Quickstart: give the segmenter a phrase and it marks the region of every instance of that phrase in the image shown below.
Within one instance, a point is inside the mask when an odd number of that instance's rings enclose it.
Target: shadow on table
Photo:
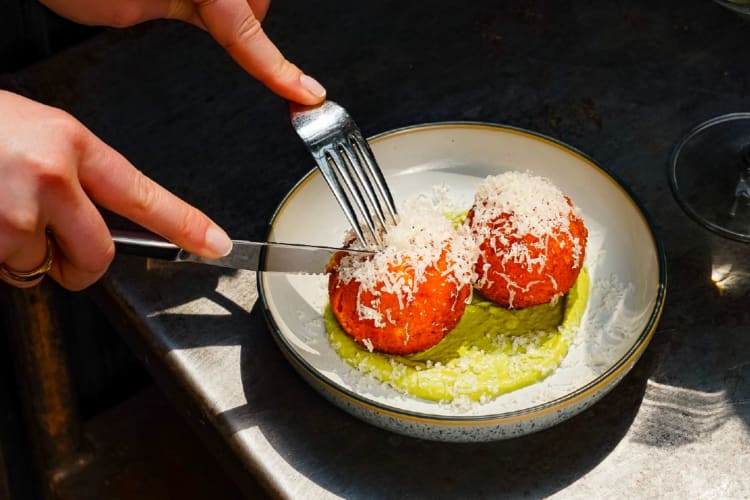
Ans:
[[[649,446],[676,447],[700,441],[721,430],[731,417],[736,416],[750,429],[750,264],[750,246],[716,236],[688,220],[682,226],[677,222],[664,233],[670,265],[670,281],[665,310],[660,325],[668,345],[648,383],[638,419],[633,429],[634,439]]]
[[[238,275],[236,270],[206,265],[157,261],[134,256],[119,256],[112,265],[114,280],[103,280],[94,290],[94,296],[108,308],[110,302],[115,301],[115,306],[125,317],[125,324],[140,330],[143,337],[153,337],[160,351],[217,345],[239,345],[241,334],[248,329],[248,311],[243,306],[220,291],[220,281]],[[257,293],[253,273],[245,272],[250,279],[238,279],[233,286],[238,289],[238,293],[249,294],[248,303],[252,304]],[[125,333],[126,338],[132,335]]]

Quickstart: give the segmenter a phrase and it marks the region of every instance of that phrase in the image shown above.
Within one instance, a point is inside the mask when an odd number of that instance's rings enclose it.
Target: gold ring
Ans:
[[[46,254],[43,263],[34,269],[27,271],[22,271],[16,270],[4,264],[0,264],[0,276],[12,281],[23,283],[29,283],[41,278],[51,269],[54,257],[54,250],[52,238],[50,234],[46,231]]]

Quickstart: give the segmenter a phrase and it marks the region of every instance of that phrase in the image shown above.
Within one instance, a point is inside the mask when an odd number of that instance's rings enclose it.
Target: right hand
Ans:
[[[64,111],[41,104],[9,92],[0,91],[0,229],[0,262],[15,270],[28,270],[37,267],[44,259],[46,251],[46,229],[53,233],[56,246],[52,268],[48,274],[65,288],[76,291],[87,287],[104,274],[114,255],[114,246],[108,229],[95,203],[123,216],[171,241],[190,252],[209,258],[217,258],[231,251],[231,242],[225,232],[205,215],[152,181],[75,119]],[[9,282],[15,286],[31,286],[36,283]]]
[[[325,99],[326,91],[316,80],[305,74],[295,65],[286,59],[274,43],[270,40],[261,27],[261,23],[269,7],[270,0],[45,0],[41,0],[45,5],[62,16],[82,24],[127,27],[149,20],[164,18],[178,19],[192,24],[209,32],[212,36],[242,68],[281,97],[305,105],[318,104]]]

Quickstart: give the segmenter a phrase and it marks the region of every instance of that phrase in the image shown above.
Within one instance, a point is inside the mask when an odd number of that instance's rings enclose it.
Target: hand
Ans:
[[[122,156],[104,143],[70,115],[61,110],[43,105],[9,92],[0,91],[0,239],[0,263],[11,269],[23,271],[36,268],[46,258],[46,229],[54,234],[54,257],[49,275],[67,289],[80,290],[97,280],[106,270],[114,254],[114,246],[108,230],[94,202],[155,232],[189,251],[210,258],[216,258],[229,252],[232,244],[225,232],[202,213],[170,193],[142,174]],[[18,283],[1,277],[15,286],[32,286],[38,282]]]
[[[147,20],[162,18],[180,19],[208,31],[245,70],[277,94],[289,100],[308,105],[316,104],[324,100],[327,91],[315,80],[306,75],[296,66],[287,60],[264,32],[260,24],[268,9],[270,0],[113,0],[109,1],[93,0],[41,0],[44,4],[59,14],[82,24],[121,27],[131,26]]]

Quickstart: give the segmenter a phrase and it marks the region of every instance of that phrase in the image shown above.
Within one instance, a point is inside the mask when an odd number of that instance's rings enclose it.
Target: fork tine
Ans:
[[[323,154],[314,154],[315,159],[319,170],[332,192],[339,205],[342,209],[345,216],[360,242],[364,245],[367,245],[367,240],[362,230],[362,226],[357,218],[356,213],[349,200],[348,195],[337,178],[335,173],[327,157]]]
[[[339,146],[343,158],[347,161],[347,165],[353,174],[356,181],[360,189],[360,193],[368,208],[368,216],[372,221],[372,225],[379,231],[387,231],[388,225],[381,201],[373,188],[372,181],[368,173],[363,167],[361,160],[352,144],[345,142]],[[373,219],[373,212],[377,219]]]
[[[326,101],[320,105],[311,107],[290,103],[290,110],[292,125],[315,159],[319,169],[362,245],[368,248],[384,246],[383,238],[389,227],[397,222],[396,207],[381,171],[367,142],[346,110],[332,101]]]
[[[330,165],[336,173],[340,182],[347,193],[348,200],[358,212],[359,216],[363,219],[364,227],[368,231],[361,240],[364,245],[368,247],[374,245],[379,248],[383,245],[382,237],[376,223],[373,219],[366,202],[356,181],[352,176],[350,170],[356,170],[356,165],[348,164],[339,151],[340,143],[325,149],[325,155],[331,159]]]
[[[389,217],[388,223],[382,218],[386,231],[388,226],[397,224],[397,210],[391,193],[380,168],[376,161],[374,156],[368,143],[364,138],[357,128],[350,134],[349,139],[354,148],[364,163],[367,170],[367,174],[371,181],[368,185],[373,184],[377,190],[379,196],[375,196],[379,213],[382,214],[387,213]]]

